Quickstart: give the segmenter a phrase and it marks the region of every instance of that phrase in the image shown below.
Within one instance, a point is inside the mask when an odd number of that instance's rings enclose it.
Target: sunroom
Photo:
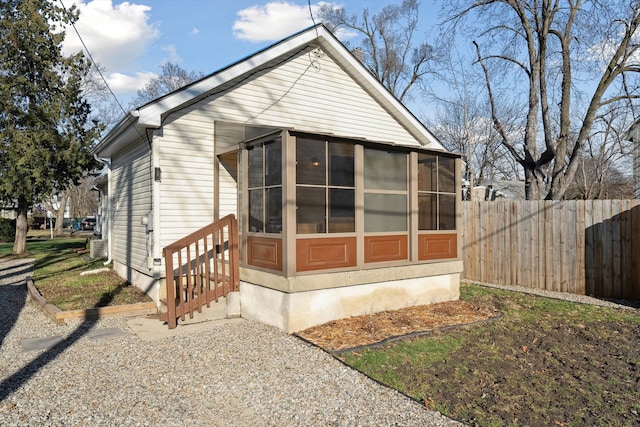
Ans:
[[[238,183],[238,203],[241,261],[241,302],[243,315],[292,331],[338,318],[419,304],[425,304],[458,298],[458,275],[461,266],[458,260],[457,205],[460,198],[460,166],[458,156],[447,152],[288,130],[278,130],[243,142],[240,150],[218,155],[220,164],[232,171],[239,166]]]

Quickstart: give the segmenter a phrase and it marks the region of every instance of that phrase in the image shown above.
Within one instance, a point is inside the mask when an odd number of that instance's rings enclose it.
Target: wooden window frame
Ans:
[[[242,219],[240,233],[244,235],[242,242],[241,255],[242,265],[253,268],[274,272],[282,274],[287,259],[286,244],[284,237],[286,226],[286,210],[281,207],[281,231],[277,233],[269,233],[261,231],[251,231],[249,225],[249,167],[248,152],[251,148],[279,138],[281,146],[281,178],[280,185],[282,206],[286,196],[286,179],[285,175],[286,167],[286,157],[285,152],[287,148],[287,132],[281,129],[246,141],[241,144],[240,161],[241,176],[239,180],[239,187],[242,193],[239,197],[239,215]],[[266,186],[266,182],[262,182],[262,189],[278,187],[276,186]],[[266,154],[263,152],[263,173]],[[264,191],[263,196],[263,213],[265,208]],[[267,218],[265,213],[265,223]]]
[[[239,198],[243,206],[238,208],[245,216],[248,211],[248,162],[246,151],[247,147],[281,136],[282,149],[282,233],[249,232],[247,220],[243,222],[242,231],[246,233],[245,246],[245,266],[277,273],[287,277],[324,272],[363,270],[374,268],[410,265],[459,258],[460,237],[459,233],[460,161],[455,154],[444,153],[413,147],[399,147],[325,135],[291,131],[285,129],[243,143],[240,157],[242,176],[239,180],[242,194]],[[354,145],[354,185],[355,201],[355,228],[354,232],[328,233],[298,234],[296,220],[296,192],[298,187],[296,173],[296,141],[298,137],[324,141],[326,151],[330,142],[350,143]],[[418,181],[418,158],[420,153],[455,158],[455,183],[456,193],[445,193],[455,195],[455,230],[419,230]],[[378,149],[403,153],[407,155],[407,184],[405,190],[381,190],[364,188],[364,149]],[[364,232],[364,193],[401,194],[407,198],[407,231]],[[317,256],[325,251],[329,255],[326,263],[320,262]],[[334,187],[325,182],[325,191]]]

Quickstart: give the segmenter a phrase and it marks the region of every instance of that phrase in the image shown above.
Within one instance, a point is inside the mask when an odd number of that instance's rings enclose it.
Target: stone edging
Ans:
[[[43,312],[48,317],[57,325],[62,325],[66,323],[70,320],[96,320],[100,318],[134,316],[154,314],[158,314],[158,309],[155,302],[140,303],[84,309],[79,310],[63,311],[46,301],[36,288],[31,277],[27,277],[26,282],[30,298]]]

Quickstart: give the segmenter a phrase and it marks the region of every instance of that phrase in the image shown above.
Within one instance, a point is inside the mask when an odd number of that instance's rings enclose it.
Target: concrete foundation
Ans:
[[[459,299],[459,287],[462,264],[459,260],[447,262],[397,267],[371,270],[325,273],[287,278],[270,273],[245,268],[241,269],[241,283],[239,292],[233,292],[216,304],[214,309],[205,307],[202,311],[211,311],[206,315],[221,318],[241,317],[261,322],[291,333],[330,321],[349,317],[414,306],[454,300]],[[144,291],[160,306],[160,299],[165,297],[165,279],[157,279],[114,261],[114,268],[119,274]],[[269,287],[261,285],[269,283]]]
[[[291,333],[333,320],[412,306],[455,300],[459,299],[459,287],[460,277],[458,273],[433,276],[310,291],[305,292],[287,293],[246,282],[241,282],[240,297],[242,317],[268,324]]]

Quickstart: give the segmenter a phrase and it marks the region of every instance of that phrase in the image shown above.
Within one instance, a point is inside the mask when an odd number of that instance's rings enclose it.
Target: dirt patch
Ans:
[[[382,342],[393,338],[455,326],[469,324],[494,318],[500,315],[499,311],[492,307],[482,304],[475,304],[462,301],[451,301],[435,304],[418,306],[337,320],[303,330],[295,334],[302,338],[330,352],[334,352]]]
[[[472,426],[640,426],[640,312],[594,306],[475,286],[461,287],[462,301],[432,305],[333,322],[303,331],[300,335],[328,350],[352,347],[379,341],[387,337],[432,328],[433,334],[396,341],[379,347],[339,353],[340,359],[369,376],[423,402],[428,407]],[[499,312],[504,315],[492,321],[473,323],[489,318]],[[470,327],[447,327],[472,322]]]
[[[640,354],[639,350],[640,324],[614,321],[582,322],[559,322],[551,328],[520,328],[508,330],[498,325],[489,327],[485,335],[449,355],[445,363],[439,363],[425,368],[425,376],[432,376],[431,387],[426,403],[430,406],[437,406],[435,402],[444,402],[467,423],[474,425],[519,425],[592,426],[596,425],[625,426],[640,425]],[[403,377],[410,378],[413,373],[407,370],[407,366],[398,366]],[[493,345],[495,353],[486,354],[486,350]]]

